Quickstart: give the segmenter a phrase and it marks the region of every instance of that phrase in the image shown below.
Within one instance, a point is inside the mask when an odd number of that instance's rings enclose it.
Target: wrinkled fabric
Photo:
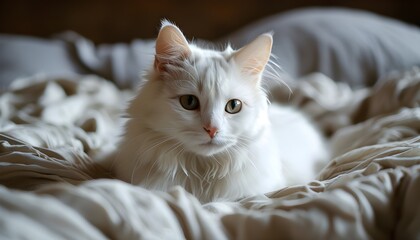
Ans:
[[[203,204],[179,186],[168,192],[156,192],[128,184],[112,177],[94,161],[104,156],[115,148],[126,102],[133,96],[134,90],[122,91],[106,80],[93,76],[61,79],[36,77],[15,82],[10,90],[0,96],[0,231],[0,238],[57,239],[61,238],[84,239],[311,239],[420,239],[420,108],[420,70],[414,70],[391,76],[371,88],[353,90],[348,85],[336,82],[322,74],[308,75],[289,89],[278,87],[271,89],[272,101],[291,104],[304,110],[327,135],[332,151],[331,161],[319,174],[318,178],[304,185],[292,186],[262,195],[256,195],[230,202],[212,202]],[[18,226],[25,226],[24,232]]]

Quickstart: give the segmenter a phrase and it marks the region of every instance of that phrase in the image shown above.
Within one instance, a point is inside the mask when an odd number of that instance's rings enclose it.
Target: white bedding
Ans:
[[[119,90],[111,83],[93,76],[82,76],[77,79],[49,79],[45,77],[36,77],[15,82],[11,90],[0,95],[0,238],[13,239],[223,239],[231,238],[244,239],[282,238],[287,239],[420,239],[420,70],[415,69],[382,81],[373,88],[353,90],[344,84],[338,84],[321,74],[312,74],[291,87],[294,93],[291,97],[281,89],[273,89],[273,101],[287,101],[302,108],[315,119],[330,138],[334,156],[330,163],[320,174],[318,179],[303,186],[293,186],[265,195],[254,196],[234,202],[214,202],[203,205],[180,187],[167,193],[153,192],[114,179],[92,161],[113,149],[121,122],[119,117],[132,92]]]

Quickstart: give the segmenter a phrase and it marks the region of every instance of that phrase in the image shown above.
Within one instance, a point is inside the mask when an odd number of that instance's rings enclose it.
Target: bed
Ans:
[[[2,72],[4,90],[0,98],[0,238],[9,239],[288,239],[420,239],[420,233],[420,59],[420,30],[416,27],[368,13],[342,9],[311,9],[291,12],[267,19],[243,29],[221,40],[231,39],[233,45],[240,45],[267,28],[272,28],[281,40],[275,43],[273,51],[290,76],[287,80],[293,93],[280,86],[270,88],[271,100],[296,106],[305,111],[320,127],[327,137],[332,150],[331,160],[316,179],[304,185],[292,186],[262,195],[251,196],[237,201],[202,203],[179,186],[168,192],[155,192],[115,179],[95,161],[115,149],[126,103],[133,95],[138,81],[131,67],[129,72],[121,70],[121,63],[114,60],[128,59],[147,67],[153,47],[149,40],[139,40],[128,45],[94,46],[80,36],[68,34],[53,42],[66,47],[58,51],[59,45],[44,62],[45,70],[2,55],[0,63],[13,60],[16,64]],[[65,52],[69,45],[76,50],[81,67],[70,60],[57,61],[53,58],[70,59]],[[57,73],[48,71],[49,62],[65,70]],[[143,50],[140,55],[127,54],[140,46]],[[8,46],[17,42],[0,41],[0,47]],[[21,40],[28,44],[45,44],[32,40]]]

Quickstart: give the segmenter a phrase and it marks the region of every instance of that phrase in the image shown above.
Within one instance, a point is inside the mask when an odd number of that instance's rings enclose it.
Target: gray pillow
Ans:
[[[12,81],[17,78],[28,77],[37,74],[43,74],[51,76],[55,76],[72,75],[76,73],[85,73],[84,68],[77,62],[77,57],[72,54],[71,47],[61,40],[50,40],[38,38],[0,34],[0,89],[5,90]]]
[[[267,18],[245,27],[221,40],[222,43],[228,39],[235,46],[241,46],[260,34],[265,32],[274,31],[273,54],[278,57],[278,63],[283,67],[285,71],[293,77],[298,77],[313,72],[321,72],[338,81],[348,82],[354,87],[374,84],[380,77],[394,70],[405,70],[420,65],[420,28],[402,22],[370,13],[356,10],[335,8],[312,8],[292,11]]]

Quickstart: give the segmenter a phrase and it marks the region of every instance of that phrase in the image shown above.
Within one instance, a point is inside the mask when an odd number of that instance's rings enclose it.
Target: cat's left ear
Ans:
[[[243,73],[248,74],[254,75],[258,75],[262,73],[269,60],[271,53],[273,39],[271,33],[267,33],[261,35],[247,45],[238,50],[234,55],[233,58],[235,62]]]
[[[178,61],[182,60],[188,57],[191,53],[188,43],[182,32],[181,32],[179,28],[167,21],[163,21],[161,29],[156,40],[156,44],[155,67],[160,71],[164,70],[166,64],[174,64]]]

